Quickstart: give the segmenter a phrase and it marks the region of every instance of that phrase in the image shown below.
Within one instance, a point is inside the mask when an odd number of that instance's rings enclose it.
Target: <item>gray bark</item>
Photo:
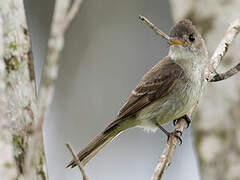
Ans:
[[[34,156],[31,160],[30,166],[26,166],[25,162],[32,144],[32,134],[34,133],[37,122],[37,108],[34,71],[30,39],[26,23],[25,13],[23,4],[23,0],[0,0],[0,13],[2,22],[0,28],[0,90],[0,170],[0,177],[4,179],[29,179],[33,180],[38,179],[46,179],[46,174],[44,168],[44,160],[43,145],[41,139],[38,143],[41,149],[35,152]],[[31,172],[31,177],[30,175],[26,172]]]
[[[226,180],[224,179],[233,180],[239,179],[240,175],[240,116],[239,112],[240,106],[240,88],[239,75],[236,76],[221,82],[209,84],[200,103],[200,108],[193,123],[194,130],[195,146],[199,161],[200,173],[203,180]],[[174,21],[177,22],[178,20],[187,18],[191,19],[201,32],[207,43],[210,55],[213,54],[212,53],[223,36],[229,24],[230,23],[239,16],[240,1],[236,0],[226,1],[228,0],[215,0],[211,1],[207,0],[203,0],[199,1],[195,0],[170,0]],[[240,40],[239,36],[232,45],[228,54],[224,59],[222,66],[218,71],[222,72],[237,64],[239,60],[239,50]]]

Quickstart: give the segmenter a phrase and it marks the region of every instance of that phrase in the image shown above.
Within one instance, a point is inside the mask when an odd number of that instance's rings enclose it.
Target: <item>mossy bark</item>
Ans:
[[[46,175],[43,161],[44,157],[42,139],[38,143],[38,148],[34,153],[34,158],[30,158],[31,160],[30,166],[26,166],[26,160],[29,156],[30,149],[33,148],[33,139],[32,135],[34,131],[33,127],[37,124],[37,106],[33,63],[31,45],[26,22],[23,0],[0,0],[0,6],[1,30],[2,34],[0,42],[1,55],[0,60],[0,158],[0,177],[4,179],[29,179],[33,180],[38,179],[46,179]]]

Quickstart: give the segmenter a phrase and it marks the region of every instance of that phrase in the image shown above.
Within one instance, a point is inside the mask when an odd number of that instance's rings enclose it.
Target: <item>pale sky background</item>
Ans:
[[[150,0],[85,0],[80,11],[66,35],[65,48],[61,56],[59,77],[56,83],[56,91],[52,105],[44,125],[44,138],[49,176],[49,180],[74,180],[81,179],[81,175],[78,169],[71,170],[63,168],[72,157],[65,146],[65,142],[70,142],[76,152],[85,147],[91,139],[103,130],[113,119],[126,98],[142,76],[146,72],[163,57],[167,55],[168,49],[167,43],[156,35],[145,25],[138,20],[138,15],[141,14],[147,17],[154,23],[158,25],[163,32],[168,32],[172,24],[171,14],[168,1]],[[145,132],[137,128],[126,131],[109,144],[93,159],[86,165],[85,170],[91,180],[148,180],[152,175],[159,156],[162,152],[167,139],[161,131],[151,134]],[[32,40],[36,74],[38,84],[46,52],[47,39],[51,21],[54,1],[44,0],[25,0],[28,22]],[[191,128],[184,132],[182,147],[178,147],[171,165],[168,169],[164,178],[166,180],[176,179],[181,180],[199,180],[196,158],[194,152]],[[165,128],[173,130],[172,122]]]

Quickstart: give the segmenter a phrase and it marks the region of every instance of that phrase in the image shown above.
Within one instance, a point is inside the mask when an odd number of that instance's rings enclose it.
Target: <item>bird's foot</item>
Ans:
[[[182,144],[182,140],[180,136],[182,136],[182,132],[177,130],[174,131],[170,133],[171,132],[169,132],[158,123],[156,121],[156,124],[159,128],[161,130],[166,134],[168,138],[167,141],[169,141],[170,137],[171,135],[172,137],[172,135],[178,139],[180,143],[179,142],[180,146]]]
[[[175,131],[174,131],[168,134],[168,140],[166,141],[169,141],[171,135],[172,135],[178,139],[179,141],[179,145],[183,144],[182,143],[182,140],[180,136],[182,136],[182,132],[177,130]]]
[[[187,125],[186,128],[188,128],[191,122],[191,120],[188,115],[185,115],[177,119],[173,120],[173,125],[176,126],[176,125],[181,118],[182,118],[186,121]]]

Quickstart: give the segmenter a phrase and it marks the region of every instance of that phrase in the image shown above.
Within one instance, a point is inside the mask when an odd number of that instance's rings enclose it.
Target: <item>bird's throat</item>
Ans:
[[[191,79],[195,81],[202,80],[203,80],[203,76],[205,69],[207,65],[207,56],[203,55],[196,55],[196,54],[185,47],[177,46],[173,47],[170,47],[169,53],[168,56],[179,65],[183,68],[186,75]]]

